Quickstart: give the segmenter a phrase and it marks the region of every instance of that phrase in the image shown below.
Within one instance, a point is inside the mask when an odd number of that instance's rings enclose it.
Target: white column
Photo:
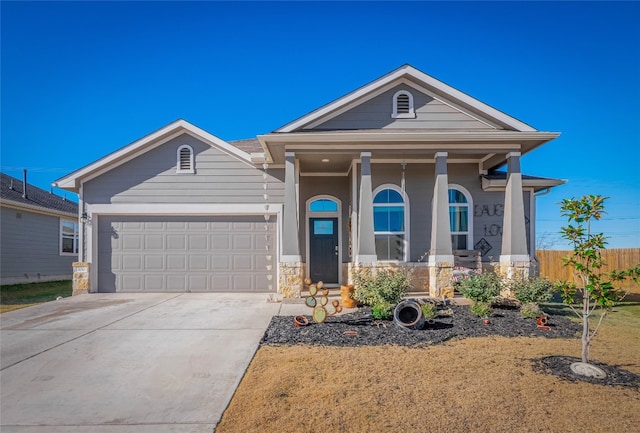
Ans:
[[[284,199],[283,222],[281,262],[301,262],[301,258],[299,250],[298,204],[296,190],[295,165],[295,152],[285,152],[285,184]]]
[[[522,182],[522,177],[520,167],[520,152],[512,152],[507,155],[508,170],[505,194],[505,199],[503,221],[503,226],[502,249],[500,259],[500,263],[530,262],[526,239],[526,231]]]
[[[374,223],[373,216],[373,203],[371,173],[371,152],[361,152],[360,192],[359,201],[358,244],[358,254],[356,257],[356,263],[373,263],[377,262],[377,257],[375,249]]]
[[[447,166],[447,152],[437,152],[435,156],[435,179],[434,192],[432,204],[432,219],[431,240],[429,260],[429,264],[433,265],[437,263],[453,263],[453,258],[451,234],[449,215],[448,181]]]

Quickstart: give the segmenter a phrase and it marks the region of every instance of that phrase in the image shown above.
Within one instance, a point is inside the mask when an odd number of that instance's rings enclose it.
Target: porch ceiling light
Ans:
[[[327,158],[323,158],[321,161],[324,163],[328,163],[330,160]]]

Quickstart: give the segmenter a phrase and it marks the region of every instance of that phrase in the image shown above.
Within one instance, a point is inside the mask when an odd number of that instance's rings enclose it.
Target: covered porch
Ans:
[[[281,134],[275,133],[258,137],[267,152],[254,156],[269,164],[284,165],[284,207],[277,289],[285,297],[299,297],[305,276],[333,287],[350,282],[352,271],[360,267],[392,267],[410,270],[415,290],[428,292],[432,296],[453,296],[453,269],[461,264],[454,254],[472,256],[510,278],[528,275],[534,247],[535,191],[561,184],[559,180],[523,177],[520,167],[521,154],[555,137],[554,133],[501,131],[467,133],[423,131],[419,132],[377,131],[306,132]],[[505,163],[508,171],[502,175],[494,170]]]

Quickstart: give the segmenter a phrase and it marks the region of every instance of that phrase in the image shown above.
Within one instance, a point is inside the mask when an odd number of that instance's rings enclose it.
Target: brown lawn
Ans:
[[[465,339],[420,349],[390,346],[357,348],[296,346],[290,347],[263,347],[258,351],[215,433],[246,432],[434,432],[497,432],[552,432],[565,433],[612,432],[640,432],[640,391],[624,388],[572,382],[532,370],[530,359],[551,355],[580,356],[580,339],[513,338],[489,337]],[[619,366],[640,375],[640,296],[618,308],[618,312],[609,317],[592,347],[592,359]]]

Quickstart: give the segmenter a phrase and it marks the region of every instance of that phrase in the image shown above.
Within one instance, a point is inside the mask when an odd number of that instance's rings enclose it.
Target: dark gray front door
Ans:
[[[309,249],[310,255],[309,260],[310,278],[314,283],[320,281],[330,284],[338,284],[338,229],[338,218],[310,218],[309,221]]]

